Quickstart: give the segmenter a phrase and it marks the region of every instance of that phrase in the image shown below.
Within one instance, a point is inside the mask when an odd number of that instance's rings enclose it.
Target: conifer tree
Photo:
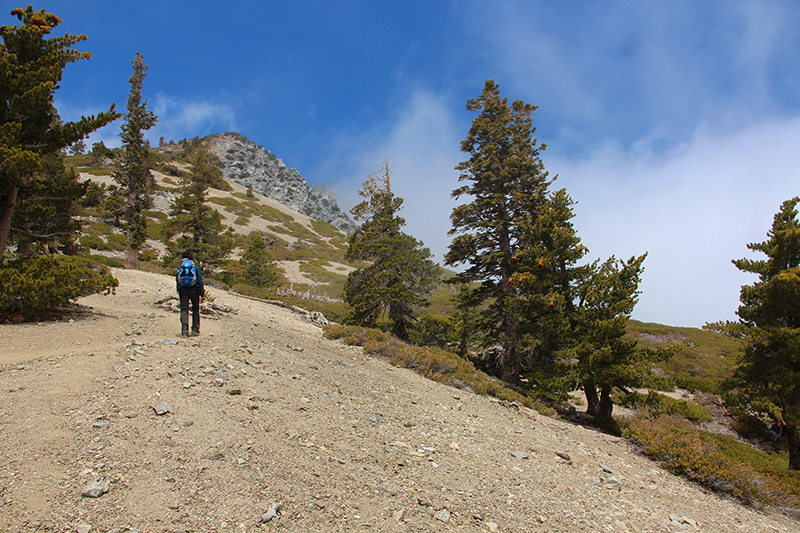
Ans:
[[[469,197],[471,202],[455,207],[451,215],[453,240],[445,257],[445,263],[454,266],[465,264],[467,268],[457,276],[455,281],[461,283],[479,282],[472,296],[472,303],[482,309],[479,326],[487,342],[499,342],[501,346],[497,362],[499,378],[515,383],[523,370],[524,355],[519,348],[519,318],[513,313],[517,292],[511,281],[517,267],[512,259],[524,244],[520,222],[526,217],[536,218],[545,201],[550,180],[540,158],[540,152],[546,148],[533,138],[532,114],[537,107],[519,100],[509,103],[507,98],[501,98],[499,87],[491,80],[487,80],[482,94],[477,98],[468,100],[467,110],[479,112],[460,147],[470,157],[455,168],[461,172],[459,179],[464,184],[451,193],[454,198]]]
[[[577,308],[581,305],[579,290],[589,275],[591,267],[578,264],[589,251],[582,244],[572,223],[574,203],[565,190],[561,189],[550,195],[536,213],[523,213],[518,220],[522,235],[520,248],[512,259],[517,269],[510,282],[517,290],[518,297],[512,309],[520,322],[519,337],[523,368],[537,395],[553,402],[563,401],[567,393],[575,388],[575,376],[571,368],[560,359],[559,354],[570,346],[574,339]]]
[[[73,169],[65,169],[62,154],[49,154],[42,158],[42,167],[36,178],[20,188],[12,225],[12,239],[17,242],[17,254],[30,253],[38,253],[54,251],[57,246],[67,255],[75,255],[74,241],[80,235],[81,223],[75,218],[78,202],[86,193],[90,181],[80,182]],[[33,247],[38,246],[38,250]]]
[[[362,261],[370,263],[367,267],[351,272],[345,284],[345,301],[354,309],[347,318],[347,322],[373,327],[385,316],[392,325],[391,332],[401,339],[408,340],[409,327],[415,320],[418,309],[428,305],[428,297],[436,279],[437,267],[430,259],[430,251],[418,240],[400,231],[406,220],[396,215],[404,201],[391,193],[387,166],[387,173],[381,178],[372,175],[363,185],[363,190],[358,193],[366,199],[351,210],[356,220],[363,220],[362,226],[351,235],[346,256],[347,261]]]
[[[727,384],[726,403],[738,414],[753,414],[771,419],[777,429],[786,439],[789,451],[789,469],[800,470],[800,357],[800,224],[797,207],[800,198],[796,197],[783,203],[764,242],[748,244],[747,249],[765,254],[767,259],[756,260],[746,259],[733,260],[733,264],[740,270],[758,275],[758,282],[742,286],[738,311],[739,321],[707,325],[709,329],[719,330],[740,339],[744,350],[733,377]]]
[[[278,279],[278,274],[275,268],[274,263],[270,258],[267,249],[267,245],[261,235],[258,235],[252,239],[239,261],[244,268],[243,276],[248,282],[257,287],[269,287],[275,285]]]
[[[170,218],[165,225],[164,233],[172,256],[178,256],[181,251],[190,250],[198,261],[209,266],[219,265],[230,253],[234,243],[232,231],[225,229],[219,212],[209,205],[207,199],[209,186],[221,179],[222,172],[216,165],[216,159],[203,144],[199,144],[186,156],[191,166],[191,172],[182,175],[180,185],[180,194],[175,200],[169,214]]]
[[[572,345],[566,355],[572,360],[576,360],[575,371],[576,380],[583,389],[587,402],[587,413],[598,418],[610,418],[613,408],[611,395],[614,388],[638,387],[645,385],[645,379],[651,375],[652,362],[669,354],[666,352],[639,348],[636,340],[626,337],[626,325],[638,300],[638,288],[646,254],[623,261],[612,257],[602,263],[596,262],[591,265],[591,272],[579,290],[580,305],[573,316]]]
[[[142,85],[148,68],[144,63],[142,54],[137,53],[133,63],[134,74],[130,77],[131,91],[127,99],[125,120],[121,127],[122,150],[114,177],[121,187],[127,203],[124,216],[127,238],[127,247],[125,269],[138,269],[139,261],[138,254],[147,237],[147,219],[145,211],[152,205],[151,193],[153,185],[153,181],[150,171],[152,164],[149,144],[144,137],[144,132],[155,125],[157,118],[153,112],[146,109],[147,100],[142,101]]]
[[[90,52],[78,52],[72,46],[87,39],[85,35],[68,35],[46,38],[62,20],[53,14],[29,6],[25,9],[18,8],[10,12],[23,24],[0,27],[3,42],[0,46],[0,147],[0,242],[0,263],[4,262],[4,253],[7,246],[19,189],[35,180],[42,167],[42,156],[54,154],[86,137],[90,133],[114,120],[119,116],[111,105],[109,111],[74,122],[62,123],[53,104],[54,94],[62,77],[63,70],[68,63],[91,58]]]

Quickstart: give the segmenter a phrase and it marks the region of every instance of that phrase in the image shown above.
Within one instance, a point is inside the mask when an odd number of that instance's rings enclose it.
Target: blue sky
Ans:
[[[430,247],[439,261],[449,245],[450,192],[457,186],[456,164],[464,158],[458,147],[475,115],[465,111],[466,100],[479,94],[487,78],[495,79],[504,95],[540,106],[534,118],[538,140],[549,145],[542,157],[546,168],[577,202],[575,225],[592,259],[648,253],[635,319],[672,325],[699,326],[709,321],[735,319],[740,286],[756,280],[736,270],[730,260],[750,256],[745,244],[764,240],[781,202],[800,193],[800,3],[788,1],[434,1],[277,1],[211,2],[67,0],[37,5],[65,19],[54,34],[84,33],[89,39],[78,48],[92,52],[94,59],[68,65],[55,102],[65,121],[106,109],[113,101],[124,110],[134,55],[140,51],[149,67],[143,94],[160,119],[150,138],[178,139],[236,130],[276,154],[313,185],[332,189],[344,210],[354,205],[361,182],[390,157],[394,192],[405,199],[406,230]],[[118,122],[93,137],[118,146]]]

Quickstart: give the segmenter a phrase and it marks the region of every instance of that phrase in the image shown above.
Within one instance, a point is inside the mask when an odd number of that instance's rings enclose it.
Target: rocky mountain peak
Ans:
[[[314,219],[326,221],[344,232],[351,232],[358,227],[339,207],[333,194],[329,192],[324,193],[310,186],[295,168],[287,167],[282,160],[263,147],[237,133],[228,132],[223,134],[216,134],[206,138],[210,150],[218,156],[222,163],[222,170],[225,177],[252,189],[256,193],[270,198]]]

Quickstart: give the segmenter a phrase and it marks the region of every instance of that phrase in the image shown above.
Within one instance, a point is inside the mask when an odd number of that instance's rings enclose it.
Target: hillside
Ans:
[[[663,471],[631,449],[626,441],[439,384],[365,356],[361,349],[324,339],[321,330],[290,310],[212,289],[216,304],[236,310],[217,320],[204,319],[201,338],[178,339],[179,317],[155,304],[175,292],[171,277],[151,273],[114,270],[121,283],[115,295],[83,298],[84,312],[53,322],[4,325],[0,330],[0,402],[0,442],[5,456],[0,468],[0,529],[7,531],[109,532],[140,531],[373,531],[724,532],[787,532],[800,530],[797,523],[781,515],[764,514],[709,493]],[[95,481],[99,497],[80,496]],[[260,525],[271,506],[280,516]]]
[[[209,204],[221,214],[225,226],[233,230],[240,237],[232,258],[237,259],[242,251],[243,239],[253,232],[260,233],[271,241],[270,254],[276,261],[284,276],[284,283],[300,291],[312,291],[337,297],[347,275],[355,266],[344,263],[343,259],[347,246],[347,235],[328,222],[311,218],[278,201],[258,193],[248,192],[247,186],[225,177],[229,190],[209,189]],[[161,169],[151,171],[157,186],[153,208],[149,211],[148,232],[150,236],[143,249],[154,259],[159,260],[166,249],[160,239],[161,227],[178,192],[179,177],[165,173],[166,168],[182,173],[188,166],[168,157]],[[125,243],[121,230],[104,222],[97,212],[84,218],[84,236],[80,241],[91,253],[124,260]],[[76,164],[82,180],[89,179],[98,184],[108,186],[115,185],[109,170],[89,167],[84,159],[70,162]]]

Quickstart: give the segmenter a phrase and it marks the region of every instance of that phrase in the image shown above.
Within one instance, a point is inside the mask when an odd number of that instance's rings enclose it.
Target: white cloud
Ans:
[[[191,138],[221,131],[235,131],[235,124],[236,112],[228,102],[196,101],[175,97],[159,93],[152,104],[151,108],[158,117],[158,123],[153,129],[153,135],[159,137],[163,136],[168,140],[179,140],[183,138]]]
[[[404,207],[401,214],[406,220],[405,232],[422,241],[434,253],[436,261],[441,262],[451,239],[447,235],[450,225],[449,217],[455,203],[449,196],[457,186],[458,173],[453,169],[460,160],[459,141],[464,132],[457,131],[445,98],[419,89],[398,110],[394,121],[385,131],[364,133],[357,138],[341,139],[337,142],[342,148],[353,150],[349,174],[333,187],[341,207],[347,211],[361,199],[355,192],[370,174],[380,169],[386,156],[390,158],[391,187],[394,194],[404,199]]]
[[[594,258],[613,255],[624,258],[648,252],[641,289],[642,293],[634,315],[637,319],[673,325],[699,326],[709,321],[735,319],[740,286],[756,281],[752,276],[741,273],[731,264],[731,260],[749,256],[747,243],[763,241],[782,202],[799,194],[800,152],[800,118],[789,120],[772,120],[734,132],[700,129],[691,141],[659,157],[645,149],[627,153],[614,146],[607,147],[580,161],[546,160],[549,169],[560,174],[556,187],[564,187],[577,202],[575,227]]]
[[[226,102],[200,101],[168,96],[160,92],[154,100],[147,102],[147,108],[155,113],[158,119],[156,125],[145,133],[145,137],[154,145],[157,145],[159,138],[163,136],[167,140],[180,140],[184,138],[193,138],[223,131],[235,131],[236,112],[232,106]],[[108,147],[120,147],[119,131],[120,133],[121,118],[111,124],[91,134],[86,144],[89,150],[93,143],[101,141]],[[67,102],[57,102],[56,106],[63,120],[68,121],[78,121],[82,115],[93,115],[108,109],[76,108]],[[125,106],[116,108],[117,112],[125,112]]]
[[[655,136],[670,144],[686,139],[702,123],[723,124],[740,128],[767,114],[778,113],[788,100],[797,103],[798,80],[790,79],[799,49],[794,21],[800,16],[800,7],[789,2],[608,2],[582,5],[581,9],[571,9],[560,3],[501,1],[496,9],[485,10],[481,1],[466,17],[466,24],[486,43],[484,60],[493,60],[495,77],[507,95],[539,104],[540,132],[558,150],[588,151],[595,148],[606,139],[616,139],[626,146],[643,136]]]

